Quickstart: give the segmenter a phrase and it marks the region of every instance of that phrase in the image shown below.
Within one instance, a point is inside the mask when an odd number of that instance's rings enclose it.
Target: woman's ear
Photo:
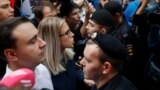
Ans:
[[[112,67],[111,63],[107,61],[107,63],[106,61],[103,65],[103,74],[105,74],[109,73]]]
[[[17,60],[17,56],[14,50],[12,49],[5,49],[4,52],[4,54],[7,59],[7,60],[12,61],[16,61]]]

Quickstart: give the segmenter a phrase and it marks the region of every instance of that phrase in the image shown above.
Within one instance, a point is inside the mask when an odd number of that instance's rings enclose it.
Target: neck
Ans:
[[[61,53],[63,53],[65,49],[66,48],[61,47]]]
[[[68,24],[71,30],[75,30],[79,24],[81,22],[77,23],[73,23],[71,22],[69,23],[68,21],[67,25]]]
[[[117,73],[113,73],[109,74],[96,81],[95,81],[97,89],[98,89],[104,85],[105,84],[109,82],[109,79],[110,81],[113,77],[117,75]]]
[[[35,68],[36,67],[24,67],[14,63],[12,64],[8,64],[8,68],[12,70],[13,71],[23,68],[27,68],[33,70],[34,72]]]

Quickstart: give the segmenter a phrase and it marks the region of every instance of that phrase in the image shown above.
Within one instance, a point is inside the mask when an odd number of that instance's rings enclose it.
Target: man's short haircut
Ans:
[[[33,9],[34,14],[35,12],[35,17],[41,20],[42,20],[44,16],[43,15],[43,11],[44,7],[50,7],[52,11],[53,10],[57,10],[56,9],[51,2],[47,1],[41,1],[37,7],[36,5]]]
[[[69,16],[73,10],[78,8],[80,7],[76,4],[72,2],[67,2],[69,3],[62,3],[62,6],[60,8],[60,13],[57,15],[60,17]]]
[[[14,17],[16,18],[9,19],[3,20],[5,21],[0,22],[0,56],[1,58],[5,58],[4,51],[5,49],[10,48],[16,48],[16,44],[15,41],[16,43],[16,39],[15,36],[14,38],[12,34],[14,29],[19,25],[23,23],[29,22],[29,20],[23,17]]]

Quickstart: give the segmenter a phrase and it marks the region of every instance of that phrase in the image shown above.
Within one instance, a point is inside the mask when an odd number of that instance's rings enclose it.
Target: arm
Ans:
[[[141,15],[143,12],[145,8],[148,3],[148,0],[141,0],[141,5],[136,12],[136,15]]]
[[[84,37],[86,36],[86,29],[85,29],[88,23],[90,16],[92,13],[93,11],[94,13],[95,9],[92,4],[87,5],[89,6],[86,5],[85,7],[85,11],[86,13],[84,22],[81,28],[80,32],[83,38]]]

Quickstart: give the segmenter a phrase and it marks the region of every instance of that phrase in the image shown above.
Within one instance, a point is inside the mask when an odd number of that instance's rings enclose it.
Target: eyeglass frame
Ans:
[[[69,36],[72,32],[69,28],[65,33],[61,34],[59,34],[59,38],[60,37],[67,35],[69,38]]]

